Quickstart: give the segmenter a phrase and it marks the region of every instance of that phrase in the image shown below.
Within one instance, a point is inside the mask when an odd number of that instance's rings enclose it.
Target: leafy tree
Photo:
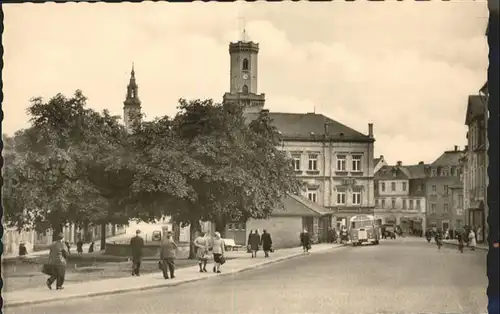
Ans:
[[[129,194],[125,191],[132,183],[134,174],[128,163],[133,159],[130,155],[126,130],[118,123],[118,118],[110,116],[106,111],[101,114],[86,108],[86,98],[78,90],[71,99],[59,94],[44,103],[40,98],[32,99],[28,112],[31,117],[31,127],[17,133],[13,141],[14,145],[9,156],[12,162],[6,161],[10,190],[5,205],[8,221],[19,228],[52,228],[55,235],[62,230],[63,225],[67,223],[86,224],[93,223],[102,225],[102,248],[105,244],[105,223],[127,224],[128,220],[121,200]]]
[[[178,102],[180,111],[171,123],[169,131],[174,133],[178,143],[187,156],[183,161],[182,166],[190,197],[183,198],[179,204],[168,209],[168,214],[183,225],[190,225],[192,239],[199,227],[199,221],[216,221],[217,229],[223,233],[227,220],[241,220],[267,218],[274,208],[282,206],[281,199],[287,192],[295,192],[298,186],[291,164],[285,154],[277,149],[279,142],[279,135],[268,115],[263,114],[250,124],[245,121],[241,108],[232,104],[217,105],[211,100],[187,101],[182,99]],[[190,256],[194,256],[194,248],[192,247]]]

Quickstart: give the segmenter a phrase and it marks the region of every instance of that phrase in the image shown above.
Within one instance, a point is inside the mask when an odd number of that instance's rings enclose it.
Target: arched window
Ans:
[[[244,70],[248,70],[249,68],[249,64],[248,59],[244,58],[246,59],[243,59],[243,64],[242,69]]]
[[[247,85],[243,85],[242,90],[242,91],[244,94],[248,94],[248,86]]]

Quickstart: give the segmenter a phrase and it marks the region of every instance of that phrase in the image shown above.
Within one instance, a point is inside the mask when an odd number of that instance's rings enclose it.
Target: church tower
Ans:
[[[138,86],[136,82],[134,66],[132,65],[131,77],[129,83],[127,87],[127,91],[126,98],[123,104],[124,117],[125,126],[128,131],[131,131],[134,121],[135,120],[140,122],[141,105],[141,101],[139,100],[138,93]]]
[[[237,42],[229,44],[230,64],[230,92],[223,95],[223,102],[235,102],[243,107],[245,113],[258,113],[263,109],[265,100],[265,94],[258,94],[257,88],[258,76],[258,60],[259,44],[251,41],[241,40]]]

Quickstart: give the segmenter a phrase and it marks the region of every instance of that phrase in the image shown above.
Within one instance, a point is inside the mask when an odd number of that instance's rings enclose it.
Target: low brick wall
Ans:
[[[131,256],[131,249],[129,244],[121,243],[106,243],[105,253],[106,255],[127,257]],[[158,257],[160,254],[160,243],[146,243],[143,249],[143,257]],[[178,258],[183,258],[188,257],[189,253],[189,243],[180,243],[178,251]]]

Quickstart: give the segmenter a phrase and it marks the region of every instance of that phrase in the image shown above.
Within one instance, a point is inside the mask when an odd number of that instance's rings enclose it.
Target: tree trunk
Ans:
[[[53,223],[52,226],[53,230],[52,239],[54,242],[60,233],[61,234],[63,231],[63,225],[61,223],[57,222],[58,223]]]
[[[198,220],[193,220],[195,221],[191,221],[190,226],[190,244],[189,259],[195,259],[196,257],[196,248],[194,244],[194,241],[198,235],[198,234],[201,230],[201,228],[200,224]]]
[[[105,250],[106,242],[106,237],[107,225],[105,224],[101,224],[101,243],[100,250],[103,251]]]
[[[220,217],[216,220],[215,225],[216,223],[216,231],[220,233],[222,238],[225,238],[226,224],[226,219],[222,218],[224,217]]]

